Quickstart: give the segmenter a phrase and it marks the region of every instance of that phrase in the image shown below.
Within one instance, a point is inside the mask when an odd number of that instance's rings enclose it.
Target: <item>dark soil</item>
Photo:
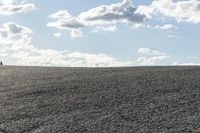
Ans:
[[[5,66],[0,68],[0,132],[5,133],[38,133],[42,132],[49,133],[58,133],[93,132],[104,133],[104,132],[123,133],[150,132],[154,133],[161,132],[200,132],[200,67],[150,67],[116,68],[52,68],[30,67],[21,67]]]

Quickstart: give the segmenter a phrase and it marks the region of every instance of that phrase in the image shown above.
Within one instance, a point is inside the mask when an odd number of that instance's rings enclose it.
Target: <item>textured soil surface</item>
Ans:
[[[5,133],[58,133],[93,132],[102,133],[106,132],[121,133],[150,132],[154,133],[161,132],[200,132],[200,67],[146,67],[124,68],[51,68],[29,67],[17,67],[5,66],[0,68],[0,132]]]

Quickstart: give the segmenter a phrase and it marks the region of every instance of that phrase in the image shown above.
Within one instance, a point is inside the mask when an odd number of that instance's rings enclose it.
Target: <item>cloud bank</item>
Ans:
[[[16,24],[17,23],[12,22],[8,22],[8,23],[3,24],[2,28],[0,28],[0,47],[1,55],[3,55],[7,57],[8,58],[16,60],[16,65],[23,65],[44,66],[58,66],[79,67],[99,67],[120,66],[128,66],[132,65],[132,62],[128,61],[122,61],[118,59],[105,54],[99,53],[101,54],[93,54],[78,52],[74,52],[66,50],[61,51],[50,49],[42,49],[38,48],[31,44],[32,39],[31,36],[32,30],[24,26]],[[80,33],[73,33],[76,34],[75,36]]]
[[[124,61],[106,54],[101,53],[97,54],[93,54],[73,51],[64,50],[60,51],[51,49],[44,49],[38,48],[33,45],[32,44],[32,40],[31,36],[32,32],[30,28],[15,23],[13,22],[10,22],[3,24],[1,28],[0,29],[0,50],[1,56],[7,57],[7,58],[16,60],[16,65],[20,65],[43,66],[56,66],[79,67],[118,67],[122,66],[145,65],[153,65],[160,61],[162,61],[170,56],[166,53],[162,53],[158,51],[153,51],[147,48],[142,48],[138,49],[138,53],[140,57],[139,57],[137,61]]]
[[[170,55],[169,54],[160,52],[161,51],[152,50],[148,48],[139,48],[138,51],[137,51],[140,56],[137,60],[137,63],[140,65],[155,65],[160,62],[165,60],[166,59],[170,58]]]

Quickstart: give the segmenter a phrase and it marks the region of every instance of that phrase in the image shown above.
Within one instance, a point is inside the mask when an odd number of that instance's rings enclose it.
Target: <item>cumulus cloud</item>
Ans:
[[[19,46],[23,45],[19,43],[26,42],[29,42],[30,41],[30,37],[29,39],[28,34],[31,34],[32,32],[29,28],[19,25],[13,22],[10,22],[3,24],[2,28],[0,28],[0,36],[1,42],[0,40],[0,45],[8,45],[8,44],[13,42],[18,43],[20,44],[17,46]],[[13,44],[12,48],[16,48],[15,44],[14,46]]]
[[[72,17],[67,11],[61,10],[57,12],[50,15],[49,16],[50,18],[59,19],[56,21],[47,23],[46,26],[48,27],[52,27],[63,30],[63,29],[68,30],[72,31],[70,32],[71,38],[74,38],[83,36],[82,33],[81,28],[85,27],[86,26],[75,17]]]
[[[161,61],[165,61],[164,60],[170,57],[170,55],[169,54],[160,52],[161,51],[152,50],[148,48],[139,48],[138,51],[137,51],[140,56],[137,60],[137,63],[140,65],[157,65],[155,64]]]
[[[109,31],[113,32],[117,30],[116,24],[128,24],[143,23],[146,17],[147,16],[136,13],[137,8],[133,6],[131,0],[124,0],[120,3],[108,5],[102,5],[81,13],[77,16],[75,17],[69,14],[68,11],[64,10],[60,10],[54,13],[49,15],[49,18],[56,19],[58,19],[56,21],[47,23],[47,27],[52,27],[60,29],[66,29],[71,30],[72,33],[74,29],[78,29],[79,31],[83,28],[94,28],[96,32],[97,31],[103,30],[104,31]]]
[[[24,34],[28,34],[32,32],[29,28],[19,25],[13,22],[9,22],[4,24],[3,25],[4,29],[7,31],[8,31],[9,34],[13,35],[14,33],[14,35],[18,34],[23,35]]]
[[[60,29],[70,29],[68,30],[73,29],[83,28],[84,26],[85,25],[81,23],[75,18],[70,18],[68,19],[62,19],[55,22],[51,22],[47,23],[48,28],[49,27],[52,27]]]
[[[170,0],[155,0],[150,4],[152,5],[143,5],[138,7],[136,12],[143,15],[148,16],[146,17],[151,18],[156,15],[162,15],[166,17],[170,17],[173,18],[179,22],[185,22],[200,23],[200,1],[196,0],[184,0],[180,1]]]
[[[69,11],[64,10],[60,10],[54,13],[49,15],[49,18],[56,19],[58,20],[56,21],[47,23],[47,26],[50,27],[54,27],[60,29],[79,29],[85,27],[84,23],[82,23],[77,17],[73,17],[67,12]]]
[[[23,1],[19,2],[18,2],[15,0],[1,0],[0,3],[0,15],[12,15],[18,13],[26,13],[32,11],[36,9],[35,5],[32,3],[24,3]]]
[[[32,41],[31,35],[32,31],[28,28],[24,26],[13,23],[15,22],[4,23],[3,25],[0,29],[0,51],[1,55],[5,56],[14,60],[16,60],[16,65],[24,65],[45,66],[58,66],[79,67],[99,67],[120,66],[127,66],[132,65],[132,62],[128,61],[121,61],[121,60],[102,53],[98,54],[92,54],[79,52],[75,52],[66,50],[61,51],[50,49],[41,49],[34,46],[31,41]]]
[[[132,4],[131,0],[123,0],[122,3],[113,4],[109,5],[104,5],[88,10],[90,11],[82,12],[78,17],[79,19],[84,22],[88,25],[107,25],[121,23],[141,23],[144,21],[145,17],[144,15],[139,15],[141,14],[136,13],[137,8],[135,8]]]

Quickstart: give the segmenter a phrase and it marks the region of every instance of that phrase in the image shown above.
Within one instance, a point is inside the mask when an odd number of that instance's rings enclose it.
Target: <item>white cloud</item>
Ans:
[[[71,16],[66,10],[60,10],[54,13],[49,15],[50,18],[57,19],[56,21],[52,22],[48,22],[47,25],[48,27],[52,27],[60,29],[65,29],[70,30],[72,33],[74,29],[78,29],[79,31],[83,28],[94,28],[96,32],[97,31],[100,30],[113,32],[117,30],[116,24],[126,24],[143,23],[146,17],[145,16],[138,13],[136,13],[137,8],[133,6],[131,0],[124,0],[120,3],[108,5],[104,5],[93,8],[87,11],[81,13],[76,17]]]
[[[51,22],[47,23],[48,28],[49,27],[52,27],[60,29],[69,29],[67,30],[82,28],[84,27],[84,24],[80,23],[76,18],[71,18],[67,19],[61,19],[55,22]]]
[[[125,61],[120,61],[120,60],[113,57],[109,56],[105,54],[91,54],[79,52],[61,51],[54,50],[50,49],[33,49],[35,50],[31,50],[17,51],[11,55],[11,57],[17,59],[17,64],[20,65],[25,65],[44,66],[58,66],[77,67],[100,67],[119,66],[127,66],[131,65],[131,62]]]
[[[7,23],[3,24],[2,28],[0,28],[0,38],[2,39],[0,43],[0,49],[1,55],[7,56],[7,58],[11,58],[12,60],[16,60],[16,65],[23,65],[44,66],[58,66],[79,67],[100,67],[119,66],[127,66],[132,65],[132,62],[128,61],[122,61],[118,59],[105,54],[93,54],[78,52],[69,51],[65,50],[61,51],[50,49],[42,49],[38,48],[31,44],[31,33],[32,33],[30,29],[24,26],[22,26],[12,22]]]
[[[19,44],[18,46],[19,46],[23,45],[21,44],[20,43],[26,42],[30,42],[30,37],[29,39],[28,34],[31,34],[32,32],[29,28],[19,25],[13,22],[10,22],[3,24],[2,28],[0,28],[0,38],[1,40],[0,45],[9,45],[11,43],[16,42],[14,43],[19,43]],[[15,48],[15,45],[13,45],[12,48]]]
[[[0,3],[0,5],[9,5],[13,3],[15,1],[13,0],[1,0]]]
[[[12,15],[18,13],[26,13],[32,11],[36,9],[35,5],[31,3],[23,3],[23,0],[22,2],[18,2],[13,0],[1,0],[0,3],[0,15]]]
[[[170,57],[170,55],[166,53],[164,53],[154,50],[152,50],[148,48],[139,48],[138,50],[138,54],[141,56],[137,59],[137,63],[140,65],[156,65],[158,62],[163,61],[168,58]]]
[[[65,10],[60,10],[57,12],[49,15],[49,18],[64,19],[69,19],[73,17]]]
[[[71,35],[71,39],[72,38],[82,37],[83,36],[82,31],[81,31],[77,29],[73,29],[70,34]]]
[[[140,48],[136,51],[140,54],[142,54],[149,53],[151,50],[149,48]]]
[[[196,65],[200,66],[200,63],[191,63],[193,62],[187,63],[183,63],[175,62],[171,65],[180,66],[198,66]]]
[[[80,67],[109,67],[122,66],[145,65],[153,65],[170,57],[168,54],[146,48],[142,48],[138,49],[139,58],[136,62],[132,61],[124,61],[119,59],[102,53],[92,54],[80,52],[64,50],[60,51],[51,49],[44,49],[38,48],[33,45],[32,44],[32,40],[31,35],[32,31],[28,28],[24,26],[19,25],[13,22],[11,22],[3,24],[2,28],[0,28],[0,37],[3,41],[0,42],[0,52],[2,56],[7,56],[5,57],[16,61],[15,64],[18,65],[22,65],[45,66],[57,66]],[[75,36],[80,34],[77,30],[75,34]]]
[[[131,27],[134,29],[145,28],[151,28],[151,26],[150,25],[146,25],[142,23],[138,23],[140,24],[135,24]]]
[[[111,32],[116,32],[118,30],[117,26],[97,26],[96,29],[97,33],[99,30]]]
[[[163,25],[159,25],[155,26],[155,29],[168,30],[177,28],[171,24],[165,24]]]
[[[8,33],[12,35],[15,34],[13,35],[18,34],[23,34],[21,35],[25,34],[29,34],[33,32],[28,28],[17,24],[13,22],[9,22],[4,24],[3,25],[4,28],[7,32],[8,30]]]
[[[134,12],[138,9],[134,7],[133,6],[131,0],[123,0],[122,3],[113,4],[109,5],[104,5],[94,8],[90,9],[89,11],[83,12],[77,17],[82,21],[86,23],[86,25],[93,25],[91,26],[98,25],[108,25],[120,23],[142,23],[146,17],[144,16]]]
[[[11,22],[3,24],[2,28],[0,28],[0,37],[3,41],[0,42],[0,49],[1,55],[16,61],[16,65],[22,65],[45,66],[57,66],[80,67],[101,67],[122,66],[145,65],[154,65],[170,57],[169,56],[168,54],[146,48],[142,48],[138,49],[139,58],[136,62],[132,61],[124,61],[105,54],[100,53],[96,54],[92,54],[80,52],[64,50],[60,51],[51,49],[41,49],[34,46],[31,41],[32,41],[31,35],[32,31],[28,28],[24,26],[19,25],[13,22]],[[76,30],[74,37],[80,34],[78,30],[77,32]]]
[[[153,29],[164,30],[168,30],[177,29],[177,27],[171,24],[157,25],[152,26],[154,25],[152,25],[140,23],[141,24],[135,24],[131,27],[134,29],[144,28]]]
[[[159,14],[164,16],[174,18],[179,22],[185,22],[200,23],[200,1],[196,0],[184,0],[180,1],[168,0],[154,0],[151,5],[143,5],[138,7],[137,12],[138,13],[144,15],[149,17],[147,18],[151,18],[156,15],[160,15]]]
[[[63,34],[59,33],[53,33],[53,36],[55,37],[59,37]]]
[[[137,59],[139,60],[137,60],[140,65],[155,65],[157,62],[162,61],[167,58],[164,56],[156,56],[154,57],[141,57]]]
[[[74,17],[70,17],[72,16],[67,13],[69,12],[63,11],[59,11],[55,13],[50,15],[50,18],[59,18],[58,20],[54,22],[50,22],[45,25],[48,27],[52,27],[63,30],[63,29],[71,31],[70,32],[71,38],[79,37],[83,36],[82,33],[81,28],[85,27],[85,25],[78,20],[78,19]]]

